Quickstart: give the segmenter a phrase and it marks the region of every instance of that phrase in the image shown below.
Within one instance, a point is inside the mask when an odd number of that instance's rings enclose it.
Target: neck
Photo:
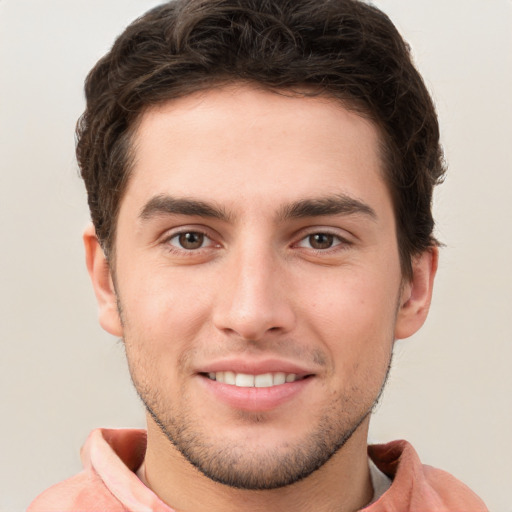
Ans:
[[[212,512],[233,512],[243,510],[250,512],[292,512],[311,512],[350,512],[360,510],[372,500],[373,492],[369,471],[366,445],[369,419],[365,420],[346,443],[326,464],[306,478],[286,487],[270,490],[240,490],[210,480],[189,463],[166,437],[152,419],[148,416],[148,442],[146,455],[141,476],[145,484],[157,494],[161,500],[178,512],[201,512],[205,510]]]

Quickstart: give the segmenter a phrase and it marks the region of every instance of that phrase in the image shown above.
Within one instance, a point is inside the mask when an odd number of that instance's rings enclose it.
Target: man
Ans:
[[[375,8],[354,0],[178,0],[154,9],[128,27],[91,72],[86,83],[87,108],[78,125],[77,157],[87,189],[93,225],[84,234],[87,264],[100,309],[100,325],[123,339],[133,382],[147,410],[147,431],[94,430],[83,449],[84,472],[44,492],[28,510],[288,511],[485,510],[485,505],[465,486],[446,473],[421,465],[412,447],[404,441],[367,447],[369,417],[386,381],[394,341],[415,334],[427,316],[438,257],[431,210],[432,190],[444,173],[435,111],[425,86],[411,62],[407,47],[387,17]]]

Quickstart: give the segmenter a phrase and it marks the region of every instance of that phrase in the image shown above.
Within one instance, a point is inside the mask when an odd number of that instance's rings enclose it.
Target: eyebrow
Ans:
[[[337,195],[320,198],[308,199],[300,200],[285,206],[279,213],[279,218],[284,220],[289,219],[298,219],[312,217],[318,217],[332,215],[347,215],[362,214],[376,221],[377,217],[375,210],[365,203],[353,197],[343,194],[337,194]]]
[[[229,220],[231,216],[222,208],[202,201],[185,198],[177,198],[167,195],[158,195],[149,200],[142,209],[138,217],[144,220],[149,220],[155,217],[165,215],[175,215],[196,216],[209,218],[213,218],[225,221]]]
[[[296,201],[286,205],[278,211],[277,219],[281,220],[296,219],[334,215],[347,215],[362,214],[374,220],[377,218],[375,210],[365,203],[353,197],[342,194],[319,198],[309,198]],[[177,198],[162,194],[152,198],[144,205],[138,217],[145,221],[163,215],[175,215],[194,216],[217,219],[228,222],[234,218],[223,208],[208,202],[186,198]]]

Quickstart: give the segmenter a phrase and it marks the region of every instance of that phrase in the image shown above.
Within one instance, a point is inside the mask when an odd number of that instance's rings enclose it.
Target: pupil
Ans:
[[[310,236],[310,243],[313,248],[318,249],[326,249],[331,247],[333,243],[334,236],[329,234],[319,233],[314,235]]]
[[[196,249],[201,247],[203,243],[204,239],[204,235],[201,233],[188,232],[190,233],[184,233],[180,235],[179,240],[181,246],[186,249]]]

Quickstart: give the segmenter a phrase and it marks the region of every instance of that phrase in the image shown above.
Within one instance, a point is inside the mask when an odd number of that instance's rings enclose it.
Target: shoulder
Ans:
[[[92,510],[109,510],[109,512],[120,512],[126,510],[123,506],[109,491],[105,486],[102,481],[94,472],[88,471],[82,471],[82,472],[49,488],[36,498],[28,507],[27,512],[63,512],[67,511],[80,512],[89,512]]]
[[[418,455],[412,446],[408,442],[401,440],[382,445],[374,445],[369,447],[368,451],[370,456],[379,469],[393,480],[390,489],[374,504],[375,508],[368,508],[372,511],[389,510],[384,506],[398,505],[404,510],[430,510],[438,512],[451,512],[455,511],[476,512],[488,512],[487,508],[481,499],[468,487],[449,473],[421,463]]]
[[[465,510],[479,512],[489,512],[483,501],[465,484],[449,473],[440,469],[425,465],[422,466],[424,476],[426,481],[436,495],[440,497],[447,510]]]
[[[84,470],[75,476],[51,487],[34,500],[26,512],[54,512],[74,511],[72,512],[107,510],[111,512],[126,511],[126,503],[131,503],[135,495],[141,497],[142,501],[154,500],[153,494],[146,490],[133,472],[140,466],[144,457],[146,446],[146,431],[133,429],[95,429],[90,434],[81,450],[81,458]]]

